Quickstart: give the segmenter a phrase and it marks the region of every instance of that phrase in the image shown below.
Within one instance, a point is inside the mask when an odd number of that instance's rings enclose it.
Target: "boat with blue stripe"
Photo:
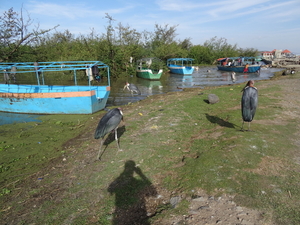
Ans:
[[[239,73],[252,73],[259,72],[261,68],[261,66],[259,62],[261,60],[255,57],[227,57],[225,58],[221,58],[217,60],[218,62],[217,69],[223,71],[229,71]]]
[[[193,73],[194,69],[193,65],[192,67],[192,62],[195,60],[191,58],[171,58],[167,60],[167,66],[169,69],[171,73],[177,74],[190,75]]]
[[[99,61],[63,61],[61,62],[30,62],[8,63],[0,63],[0,73],[3,73],[5,82],[0,84],[0,111],[18,113],[41,114],[92,114],[105,108],[110,92],[110,75],[109,66]],[[68,81],[73,84],[61,85],[55,84],[59,78],[66,79],[66,76]],[[79,85],[78,76],[84,77],[84,80]],[[24,80],[23,77],[32,78]]]

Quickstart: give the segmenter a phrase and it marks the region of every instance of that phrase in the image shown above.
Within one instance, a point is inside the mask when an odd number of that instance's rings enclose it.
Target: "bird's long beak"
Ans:
[[[123,89],[124,91],[127,86],[126,84]]]

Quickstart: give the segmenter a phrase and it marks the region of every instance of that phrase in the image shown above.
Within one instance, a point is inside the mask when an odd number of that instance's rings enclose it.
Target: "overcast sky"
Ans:
[[[226,38],[228,43],[243,48],[253,48],[270,51],[274,49],[287,49],[296,54],[300,54],[300,0],[251,0],[247,1],[237,0],[154,0],[150,1],[146,0],[83,0],[8,0],[0,0],[0,16],[12,6],[15,11],[20,12],[21,8],[30,15],[35,24],[40,24],[40,28],[47,29],[59,25],[57,29],[59,31],[69,30],[72,34],[89,34],[93,28],[99,34],[105,33],[105,28],[108,24],[105,18],[107,12],[114,20],[115,27],[120,23],[133,29],[140,31],[146,30],[152,32],[156,23],[162,26],[168,25],[171,26],[178,25],[176,29],[178,34],[177,38],[183,40],[186,38],[191,38],[191,42],[195,45],[202,44],[206,41],[216,36]]]

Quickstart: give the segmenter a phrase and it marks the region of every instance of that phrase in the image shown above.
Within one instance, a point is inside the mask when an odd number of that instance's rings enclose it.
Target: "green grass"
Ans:
[[[275,123],[276,117],[284,112],[280,104],[280,97],[283,93],[280,85],[265,85],[269,81],[257,82],[259,93],[259,106],[251,127],[255,132],[241,132],[241,117],[240,102],[242,85],[234,85],[205,89],[188,89],[182,92],[150,97],[140,102],[123,107],[125,124],[121,125],[120,145],[123,151],[118,152],[112,136],[100,161],[95,161],[99,146],[99,140],[93,140],[93,132],[100,118],[106,112],[100,112],[93,115],[50,115],[40,117],[41,123],[14,124],[1,126],[0,149],[1,162],[0,166],[1,190],[0,198],[5,202],[1,209],[1,216],[12,219],[14,215],[30,213],[36,216],[19,218],[23,223],[64,224],[112,224],[114,208],[134,211],[144,191],[149,196],[155,196],[158,191],[165,190],[173,196],[181,195],[192,196],[194,189],[201,188],[213,195],[228,193],[235,195],[235,201],[240,205],[271,212],[277,224],[298,224],[300,219],[299,211],[300,185],[299,165],[294,162],[292,154],[296,148],[290,140],[296,139],[297,123],[292,119],[287,119],[281,124]],[[174,214],[184,214],[188,206],[188,201],[184,200],[174,209],[167,204],[162,204],[157,207],[157,215],[151,218],[151,221]],[[214,93],[220,97],[220,103],[211,105],[206,102],[209,93]]]

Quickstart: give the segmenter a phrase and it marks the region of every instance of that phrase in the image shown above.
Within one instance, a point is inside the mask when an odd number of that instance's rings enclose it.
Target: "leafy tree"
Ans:
[[[215,59],[223,57],[237,57],[238,55],[238,49],[236,44],[234,45],[228,44],[226,38],[217,38],[216,36],[206,41],[205,42],[203,46],[208,48],[211,54],[211,56],[209,62],[210,63],[212,64]],[[213,57],[214,59],[211,58]]]
[[[201,45],[196,45],[192,47],[191,48],[189,53],[189,57],[195,59],[194,64],[211,64],[215,59],[213,55],[211,53],[209,48]]]
[[[53,28],[45,30],[39,29],[38,25],[30,31],[29,29],[33,22],[33,21],[28,14],[26,19],[23,15],[23,9],[19,14],[12,9],[11,7],[8,11],[4,12],[3,16],[0,17],[0,48],[1,52],[0,57],[0,61],[10,61],[19,60],[24,55],[29,53],[26,51],[30,49],[21,47],[26,46],[31,46],[36,41],[39,36],[48,32],[56,28],[57,26]]]
[[[240,56],[250,57],[254,57],[258,55],[259,55],[259,53],[258,49],[250,48],[242,49],[241,47],[238,51]]]
[[[163,28],[161,25],[155,24],[154,38],[153,41],[155,43],[166,44],[170,44],[173,42],[175,42],[175,37],[177,36],[176,31],[176,27],[179,25],[169,27],[169,26],[167,23]]]
[[[188,38],[184,39],[181,43],[180,41],[179,43],[181,47],[182,48],[188,50],[190,50],[193,45],[190,38]]]

